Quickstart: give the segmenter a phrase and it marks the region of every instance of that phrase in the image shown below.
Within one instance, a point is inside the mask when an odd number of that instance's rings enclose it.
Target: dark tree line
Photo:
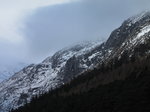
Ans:
[[[109,65],[102,64],[99,68],[95,68],[94,70],[85,72],[80,76],[76,78],[69,83],[57,89],[51,91],[42,95],[39,97],[34,97],[30,103],[25,105],[25,106],[18,108],[20,109],[13,110],[10,112],[150,112],[150,61],[150,57],[148,57],[141,59],[135,59],[133,56],[133,61],[124,60],[127,62],[125,64],[123,59],[119,61],[113,60],[109,63]]]

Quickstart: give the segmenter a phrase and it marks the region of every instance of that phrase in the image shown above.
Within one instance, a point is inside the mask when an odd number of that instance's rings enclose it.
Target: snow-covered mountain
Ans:
[[[128,19],[117,29],[113,31],[107,41],[103,43],[100,42],[79,44],[56,52],[53,56],[49,57],[42,62],[38,64],[33,64],[26,67],[19,72],[15,74],[9,79],[0,84],[0,112],[8,112],[12,108],[16,108],[22,105],[27,102],[29,102],[32,97],[39,94],[44,93],[50,90],[58,87],[68,82],[75,77],[76,77],[85,71],[92,69],[97,66],[103,63],[109,63],[113,59],[120,60],[123,58],[127,60],[131,60],[134,56],[139,57],[145,56],[150,53],[150,12],[145,12],[135,16]]]
[[[22,105],[30,100],[33,96],[43,93],[60,86],[61,85],[69,81],[76,75],[93,66],[92,63],[94,63],[90,60],[88,64],[85,60],[83,60],[85,54],[101,44],[101,42],[87,42],[70,47],[61,50],[57,52],[51,57],[46,58],[44,61],[38,64],[32,64],[27,67],[26,67],[19,72],[14,74],[11,78],[7,80],[0,84],[0,108],[1,112],[6,112],[10,110],[11,108],[15,108]],[[79,61],[84,61],[80,64]]]
[[[16,63],[18,64],[14,63],[16,64],[11,64],[7,65],[9,64],[4,65],[0,65],[0,82],[1,82],[9,78],[17,72],[19,71],[27,65],[28,64],[22,63]]]

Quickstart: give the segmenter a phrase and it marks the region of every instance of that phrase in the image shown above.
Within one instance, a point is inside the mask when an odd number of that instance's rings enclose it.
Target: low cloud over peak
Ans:
[[[0,0],[0,48],[0,60],[6,60],[5,57],[13,59],[13,56],[16,60],[18,59],[24,61],[29,60],[29,62],[33,62],[42,61],[43,58],[49,55],[62,48],[72,44],[76,42],[87,40],[92,40],[104,38],[106,39],[110,35],[111,31],[120,26],[123,20],[127,19],[129,17],[148,9],[149,10],[150,0],[127,0],[123,1],[119,0],[43,0],[12,0],[14,1],[6,0]]]

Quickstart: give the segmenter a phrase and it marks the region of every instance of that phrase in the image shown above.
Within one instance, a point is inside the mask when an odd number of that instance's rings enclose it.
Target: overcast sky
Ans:
[[[88,40],[106,39],[110,36],[111,31],[120,26],[123,21],[129,17],[141,12],[145,10],[150,10],[150,0],[0,0],[0,64],[22,62],[33,63],[42,61],[46,57],[47,57],[62,48],[78,42]]]

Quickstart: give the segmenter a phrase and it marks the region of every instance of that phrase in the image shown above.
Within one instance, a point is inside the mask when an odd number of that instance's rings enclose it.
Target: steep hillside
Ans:
[[[133,61],[137,58],[144,58],[149,55],[150,51],[150,36],[149,38],[150,30],[150,12],[146,12],[130,18],[123,22],[123,24],[117,29],[113,31],[107,41],[101,44],[101,42],[80,44],[72,47],[61,50],[56,53],[51,57],[49,57],[41,63],[36,65],[33,64],[25,68],[13,76],[8,80],[0,84],[0,108],[1,112],[8,112],[12,108],[16,108],[23,105],[31,100],[31,98],[37,95],[44,93],[48,91],[59,87],[69,82],[74,78],[80,75],[85,72],[98,68],[97,69],[106,67],[113,69],[113,67],[117,68],[123,64],[123,63],[127,63]],[[110,78],[110,81],[106,80],[100,83],[105,83],[110,82],[113,78]],[[107,75],[102,78],[109,77],[111,76]]]
[[[120,66],[116,67],[116,63],[110,68],[106,66],[102,69],[102,67],[99,68],[85,73],[72,81],[69,83],[55,90],[51,91],[48,93],[44,94],[38,98],[38,97],[33,98],[31,102],[32,103],[27,104],[23,107],[21,107],[18,109],[11,112],[149,112],[150,110],[149,91],[150,93],[150,56],[147,57],[142,59],[141,58],[137,58],[134,62],[129,62]]]
[[[26,67],[17,73],[12,76],[12,77],[5,81],[0,84],[0,111],[2,112],[6,112],[10,110],[12,108],[16,108],[30,101],[31,98],[36,95],[44,93],[50,90],[50,89],[54,89],[65,83],[69,81],[74,77],[85,70],[93,67],[95,62],[97,61],[88,60],[88,62],[83,60],[85,56],[85,54],[101,44],[101,42],[87,43],[88,42],[77,45],[61,50],[56,53],[51,57],[49,57],[42,62],[43,63],[36,64],[32,64],[27,67]],[[92,58],[93,57],[89,58],[92,59]]]

